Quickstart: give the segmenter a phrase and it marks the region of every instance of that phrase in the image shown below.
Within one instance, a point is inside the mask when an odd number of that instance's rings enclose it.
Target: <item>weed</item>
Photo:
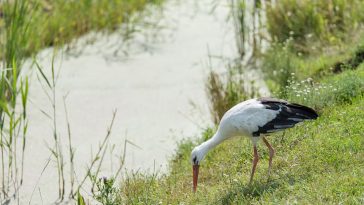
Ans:
[[[353,99],[362,96],[364,93],[364,77],[363,66],[356,71],[348,71],[339,75],[335,76],[331,76],[326,78],[320,83],[315,82],[310,78],[301,81],[297,81],[294,75],[292,75],[285,90],[286,96],[290,101],[304,104],[316,108],[314,109],[322,110],[325,106],[336,105],[351,103]]]
[[[265,78],[270,86],[272,91],[280,93],[281,98],[286,98],[285,88],[288,84],[288,80],[290,79],[292,73],[296,73],[296,65],[297,65],[295,56],[291,53],[290,41],[288,41],[284,44],[276,44],[272,45],[269,51],[265,55],[263,60],[263,64],[262,68],[264,72]]]
[[[229,65],[227,74],[226,78],[222,80],[222,79],[218,74],[213,71],[210,71],[207,81],[206,86],[206,91],[209,98],[211,115],[214,123],[218,124],[225,112],[233,106],[245,100],[259,96],[258,93],[254,92],[254,81],[244,80],[244,76],[238,63],[233,65],[235,66]]]
[[[97,191],[94,194],[93,198],[94,198],[102,204],[105,205],[109,205],[120,204],[120,198],[118,194],[118,190],[115,186],[115,179],[113,178],[106,178],[106,177],[95,179],[97,178],[96,176],[92,176],[94,182],[95,182]]]
[[[77,205],[86,205],[84,197],[78,192],[77,193]]]
[[[28,124],[26,112],[28,93],[28,78],[19,78],[20,69],[22,64],[22,57],[24,54],[23,46],[28,41],[25,37],[28,32],[28,20],[21,14],[28,12],[29,4],[23,0],[16,0],[12,2],[6,1],[2,3],[3,24],[0,30],[1,39],[6,41],[0,43],[3,53],[0,54],[0,58],[2,59],[0,85],[0,127],[1,167],[1,172],[2,190],[1,200],[6,200],[15,193],[23,183],[23,175],[24,155],[26,144],[26,137]],[[19,108],[18,97],[21,96],[21,107]],[[21,152],[18,151],[19,142],[21,145]],[[19,163],[18,155],[21,154],[21,160]],[[17,200],[19,195],[14,195]]]
[[[364,60],[364,45],[359,45],[356,49],[353,55],[348,59],[344,61],[340,61],[335,63],[332,70],[333,73],[339,73],[347,69],[356,69]]]
[[[353,0],[347,1],[342,0],[328,1],[319,1],[305,0],[303,1],[289,0],[278,1],[276,4],[268,4],[267,13],[267,24],[269,33],[273,40],[282,43],[289,39],[293,39],[293,49],[306,53],[310,52],[312,43],[313,41],[317,44],[321,41],[327,44],[337,43],[348,37],[347,32],[353,32],[360,23],[361,25],[364,19],[363,18],[362,10],[364,5],[362,1]],[[320,49],[316,45],[315,49]]]
[[[267,4],[263,1],[259,0],[250,1],[242,0],[231,0],[231,15],[233,19],[234,27],[236,35],[236,43],[238,51],[240,58],[244,58],[247,54],[252,55],[248,57],[255,57],[259,54],[262,47],[262,41],[265,40],[264,33],[264,18],[265,12],[263,9],[263,5]]]
[[[45,88],[46,95],[49,97],[52,108],[52,113],[43,113],[50,117],[53,123],[53,146],[49,148],[51,156],[42,172],[41,177],[46,167],[49,163],[51,158],[55,159],[57,167],[58,179],[58,185],[59,201],[63,201],[66,193],[66,188],[70,186],[69,196],[72,200],[77,197],[78,203],[82,203],[83,197],[79,194],[88,179],[92,186],[91,190],[93,191],[95,186],[101,195],[93,193],[97,200],[102,200],[100,196],[106,196],[105,193],[109,192],[103,189],[108,187],[110,180],[104,187],[98,179],[102,165],[103,164],[105,155],[110,148],[109,142],[116,115],[116,111],[113,112],[111,121],[105,136],[99,145],[95,155],[92,156],[91,161],[84,175],[82,175],[76,183],[75,177],[77,173],[74,168],[75,164],[74,158],[76,154],[76,150],[72,144],[72,140],[71,129],[68,117],[68,113],[66,103],[66,96],[63,97],[63,101],[65,110],[68,136],[68,152],[69,157],[67,162],[64,156],[63,144],[61,140],[63,136],[59,136],[57,125],[58,124],[56,111],[59,107],[56,100],[56,92],[58,73],[55,68],[54,61],[54,57],[53,57],[50,77],[47,76],[43,69],[36,61],[34,62],[39,72],[39,79]],[[126,148],[127,144],[135,145],[131,142],[125,139],[124,146],[124,152],[120,159],[120,163],[117,171],[112,178],[114,184],[114,181],[119,175],[124,164]],[[69,175],[70,181],[66,180],[65,163],[68,162],[70,170]],[[111,199],[105,199],[108,205]],[[71,183],[67,186],[66,183]]]

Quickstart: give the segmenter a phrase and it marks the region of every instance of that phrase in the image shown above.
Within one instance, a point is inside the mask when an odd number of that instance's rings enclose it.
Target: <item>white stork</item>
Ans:
[[[234,136],[247,136],[252,140],[254,157],[253,159],[251,175],[249,184],[251,184],[259,158],[256,147],[258,141],[262,138],[269,151],[269,162],[268,177],[272,166],[272,161],[275,151],[263,135],[274,132],[293,127],[296,124],[305,120],[317,119],[318,115],[312,108],[278,99],[270,98],[260,98],[258,99],[251,99],[237,104],[225,113],[221,120],[218,128],[213,137],[194,148],[191,154],[191,162],[193,166],[193,191],[196,192],[199,168],[200,163],[208,151],[216,146],[225,140]]]

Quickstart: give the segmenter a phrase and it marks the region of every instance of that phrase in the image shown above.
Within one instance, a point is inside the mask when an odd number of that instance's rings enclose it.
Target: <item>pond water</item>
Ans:
[[[72,49],[68,54],[56,55],[55,69],[58,74],[56,90],[57,131],[65,154],[66,194],[69,189],[69,167],[67,150],[68,141],[66,114],[63,103],[67,105],[73,145],[75,149],[75,167],[76,177],[79,181],[85,174],[86,167],[90,164],[91,155],[95,153],[100,143],[105,136],[112,117],[113,110],[117,110],[116,116],[110,139],[110,145],[115,145],[113,153],[107,153],[101,171],[106,177],[117,169],[117,160],[115,156],[122,154],[125,138],[137,146],[127,144],[124,171],[161,172],[167,171],[167,163],[177,146],[177,142],[184,138],[198,136],[205,127],[212,124],[209,112],[209,105],[205,89],[206,77],[211,68],[220,72],[227,70],[221,57],[234,58],[237,52],[232,24],[228,21],[229,5],[224,1],[205,0],[201,1],[187,0],[189,1],[167,1],[162,10],[162,15],[158,14],[150,19],[160,30],[147,29],[130,41],[128,48],[120,39],[120,34],[116,32],[107,36],[100,34],[91,34],[81,38],[76,45],[80,45],[91,40],[96,43]],[[54,202],[58,196],[58,181],[56,164],[53,158],[47,166],[50,155],[49,147],[53,147],[53,121],[43,113],[53,114],[51,103],[44,89],[45,85],[34,68],[26,73],[30,75],[30,102],[28,112],[29,126],[25,165],[24,183],[20,191],[22,204],[28,203],[37,204]],[[46,75],[50,76],[53,49],[46,49],[39,54],[38,60]],[[253,70],[245,76],[258,81],[262,93],[268,92],[262,80]],[[128,55],[123,54],[126,50]]]

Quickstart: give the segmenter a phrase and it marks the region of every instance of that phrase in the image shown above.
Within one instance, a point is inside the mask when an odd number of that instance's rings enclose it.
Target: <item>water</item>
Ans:
[[[178,141],[187,137],[197,137],[204,127],[211,124],[205,86],[209,59],[208,54],[215,56],[233,57],[237,53],[232,25],[226,21],[229,9],[225,2],[208,0],[199,1],[189,0],[180,2],[172,1],[167,2],[163,14],[164,18],[157,24],[165,28],[157,33],[157,39],[147,42],[145,36],[140,36],[135,39],[130,48],[125,48],[129,53],[128,57],[119,54],[114,56],[120,38],[117,33],[107,37],[95,37],[96,43],[86,47],[77,56],[67,55],[57,57],[55,68],[59,74],[56,91],[57,119],[57,132],[61,139],[65,153],[68,145],[66,117],[63,104],[63,97],[67,95],[66,100],[71,128],[72,142],[76,152],[75,158],[77,179],[81,179],[90,160],[91,153],[95,153],[106,132],[111,119],[113,110],[118,110],[111,136],[111,143],[117,147],[112,155],[121,154],[125,138],[131,141],[139,147],[127,145],[125,169],[131,171],[162,172],[167,170],[166,166],[176,147]],[[53,146],[53,122],[43,112],[52,113],[51,105],[33,69],[31,76],[28,137],[25,164],[25,180],[21,190],[21,204],[28,203],[34,189],[31,204],[53,203],[58,197],[56,164],[53,159],[40,176],[50,154],[48,147]],[[46,49],[39,54],[40,62],[46,74],[50,77],[52,50]],[[115,158],[107,154],[102,171],[106,176],[117,168]],[[218,60],[212,60],[210,67],[221,71],[225,69],[223,64]],[[68,163],[66,165],[66,181],[69,181]],[[86,41],[90,37],[84,37],[80,42]]]

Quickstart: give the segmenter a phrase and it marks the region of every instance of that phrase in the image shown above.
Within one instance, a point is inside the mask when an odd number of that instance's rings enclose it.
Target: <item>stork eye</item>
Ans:
[[[197,164],[197,157],[196,155],[193,159],[194,164]]]

